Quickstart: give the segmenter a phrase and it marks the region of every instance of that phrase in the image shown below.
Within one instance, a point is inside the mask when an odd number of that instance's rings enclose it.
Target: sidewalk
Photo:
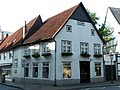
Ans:
[[[111,85],[115,86],[113,85],[120,85],[120,80],[116,81],[115,81],[111,84],[110,80],[109,82],[104,82],[90,83],[81,84],[77,85],[79,84],[75,85],[61,86],[46,86],[42,85],[30,84],[26,84],[14,82],[12,82],[0,83],[3,85],[9,86],[21,89],[22,90],[75,90],[87,88],[96,87],[113,86]]]

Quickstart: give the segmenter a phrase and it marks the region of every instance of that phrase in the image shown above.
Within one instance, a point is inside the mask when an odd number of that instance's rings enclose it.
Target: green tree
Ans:
[[[112,35],[114,31],[113,28],[110,27],[106,25],[105,26],[106,22],[106,18],[105,16],[105,20],[104,24],[100,25],[101,24],[96,23],[98,22],[96,21],[101,19],[97,17],[96,14],[97,13],[91,13],[90,10],[87,9],[88,14],[90,15],[91,19],[92,20],[94,24],[99,26],[99,29],[98,30],[103,39],[106,43],[104,46],[105,50],[105,53],[109,53],[110,49],[114,47],[116,45],[114,40],[115,38],[116,37],[112,37],[114,36]]]

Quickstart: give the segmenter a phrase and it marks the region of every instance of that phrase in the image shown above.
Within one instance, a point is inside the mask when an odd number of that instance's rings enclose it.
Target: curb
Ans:
[[[6,83],[0,83],[2,85],[9,86],[10,87],[17,88],[22,90],[26,90],[22,88],[17,86],[5,84]]]

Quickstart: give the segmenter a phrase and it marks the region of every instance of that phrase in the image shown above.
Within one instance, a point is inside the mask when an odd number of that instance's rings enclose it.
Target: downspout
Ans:
[[[57,42],[55,40],[55,58],[54,65],[55,63],[55,68],[54,71],[55,69],[54,74],[54,86],[56,86],[56,58],[57,46]]]

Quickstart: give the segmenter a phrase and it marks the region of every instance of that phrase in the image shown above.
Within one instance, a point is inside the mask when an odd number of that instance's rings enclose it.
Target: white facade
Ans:
[[[40,42],[38,45],[39,45],[39,49],[38,49],[40,56],[41,57],[36,58],[32,57],[32,49],[35,49],[33,45],[28,46],[22,46],[15,49],[14,50],[13,70],[12,75],[15,80],[15,81],[19,81],[24,78],[26,78],[26,82],[30,80],[34,80],[30,83],[41,83],[45,82],[44,85],[46,82],[44,81],[48,81],[47,85],[48,84],[52,84],[52,86],[55,82],[59,85],[64,84],[69,84],[65,82],[70,81],[72,82],[68,83],[71,84],[80,83],[80,61],[89,61],[90,63],[90,82],[97,82],[102,81],[104,80],[104,76],[103,71],[104,73],[103,66],[103,57],[94,57],[94,44],[100,44],[100,52],[101,56],[103,54],[102,50],[103,44],[102,40],[100,39],[96,31],[94,31],[94,36],[91,36],[91,29],[94,30],[95,30],[91,23],[85,22],[84,21],[85,26],[77,25],[77,20],[70,19],[63,27],[59,33],[55,36],[55,41]],[[64,40],[71,41],[71,50],[73,55],[69,56],[63,56],[61,55],[62,51],[62,41]],[[80,54],[80,42],[84,42],[88,43],[90,57],[82,57]],[[63,66],[62,66],[64,62],[67,63],[67,62],[69,63],[70,61],[71,66],[69,67],[71,73],[70,78],[67,79],[63,78]],[[45,78],[41,75],[43,75],[43,64],[44,62],[48,62],[49,64],[49,74],[47,78]],[[42,56],[44,47],[44,43],[48,43],[47,46],[48,47],[49,47],[51,55],[49,56]],[[24,67],[22,67],[23,60],[25,60],[25,64],[29,63],[29,67],[28,65],[29,70],[28,71],[29,75],[26,77],[24,77]],[[36,69],[38,72],[38,73],[37,77],[33,77],[33,63],[36,62],[38,63],[38,70]],[[95,69],[95,63],[100,63],[100,75],[98,76],[96,76]],[[30,58],[26,58],[22,57],[25,55],[25,48],[27,47],[29,50],[30,48]],[[66,27],[67,25],[71,25],[72,27],[72,31],[70,32],[66,31]],[[17,61],[17,67],[16,64],[16,59]]]

